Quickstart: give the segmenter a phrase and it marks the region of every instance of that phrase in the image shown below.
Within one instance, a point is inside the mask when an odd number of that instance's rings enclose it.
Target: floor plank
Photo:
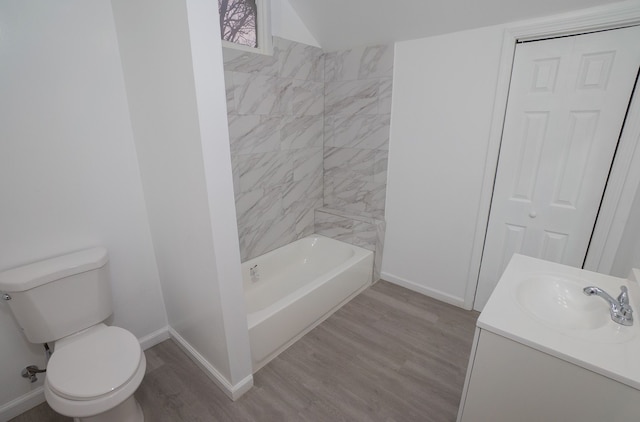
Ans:
[[[455,420],[478,313],[457,308],[381,280],[359,295],[254,375],[254,387],[236,402],[232,402],[215,385],[170,339],[146,351],[147,373],[136,395],[143,407],[146,420],[155,422],[174,421],[376,421],[392,422],[413,421],[449,422]],[[15,418],[11,422],[59,422],[72,420],[57,415],[45,403]]]

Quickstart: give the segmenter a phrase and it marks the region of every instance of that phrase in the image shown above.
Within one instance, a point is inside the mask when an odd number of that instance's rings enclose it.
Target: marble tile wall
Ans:
[[[384,211],[391,104],[393,61],[393,46],[366,47],[324,54],[320,49],[274,37],[274,56],[269,56],[224,49],[225,75],[232,160],[241,256],[245,261],[315,232],[376,251],[375,281],[378,279],[384,236]]]
[[[315,232],[375,251],[373,281],[377,281],[380,277],[385,231],[384,211],[386,194],[387,166],[389,143],[393,66],[393,45],[379,45],[329,53],[325,57],[325,107],[324,130],[324,207],[315,212]]]
[[[236,207],[242,261],[256,257],[314,232],[314,209],[323,206],[323,125],[324,103],[324,55],[321,49],[275,37],[273,56],[224,50],[228,115]]]
[[[377,281],[380,277],[383,247],[386,224],[383,219],[376,218],[370,214],[353,214],[346,212],[329,208],[320,208],[315,211],[315,233],[358,246],[375,252],[374,261],[373,281]]]
[[[390,123],[393,64],[393,45],[379,45],[329,53],[325,54],[324,169],[324,207],[351,212],[370,214],[383,219],[386,193],[386,179]]]

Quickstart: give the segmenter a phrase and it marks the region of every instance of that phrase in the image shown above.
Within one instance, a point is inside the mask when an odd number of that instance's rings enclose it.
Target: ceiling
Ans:
[[[550,15],[590,7],[615,3],[617,0],[289,0],[289,2],[324,50],[337,50],[355,46],[376,44],[422,38],[447,33]]]

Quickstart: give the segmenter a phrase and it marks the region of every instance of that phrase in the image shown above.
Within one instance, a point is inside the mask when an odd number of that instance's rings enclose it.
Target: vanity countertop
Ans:
[[[515,254],[508,265],[477,322],[478,327],[502,336],[620,382],[640,391],[640,287],[637,282],[554,263],[521,255]],[[574,293],[567,293],[570,301],[573,294],[575,299],[584,304],[584,299],[588,300],[589,312],[603,312],[607,321],[599,319],[601,314],[594,314],[598,319],[597,327],[593,328],[559,326],[538,317],[523,305],[523,292],[530,292],[536,281],[546,278],[568,279],[572,282],[598,286],[615,298],[619,294],[621,285],[627,286],[634,317],[633,326],[623,326],[612,321],[609,316],[609,307],[603,299],[595,296],[580,298]],[[562,295],[552,298],[555,302],[555,308],[562,312],[563,302],[568,296]],[[526,283],[528,290],[521,289]]]

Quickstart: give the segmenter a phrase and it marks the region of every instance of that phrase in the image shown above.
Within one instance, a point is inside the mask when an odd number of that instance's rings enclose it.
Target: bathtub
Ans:
[[[253,369],[254,373],[372,283],[373,252],[359,247],[318,235],[312,235],[243,263],[242,268]]]

